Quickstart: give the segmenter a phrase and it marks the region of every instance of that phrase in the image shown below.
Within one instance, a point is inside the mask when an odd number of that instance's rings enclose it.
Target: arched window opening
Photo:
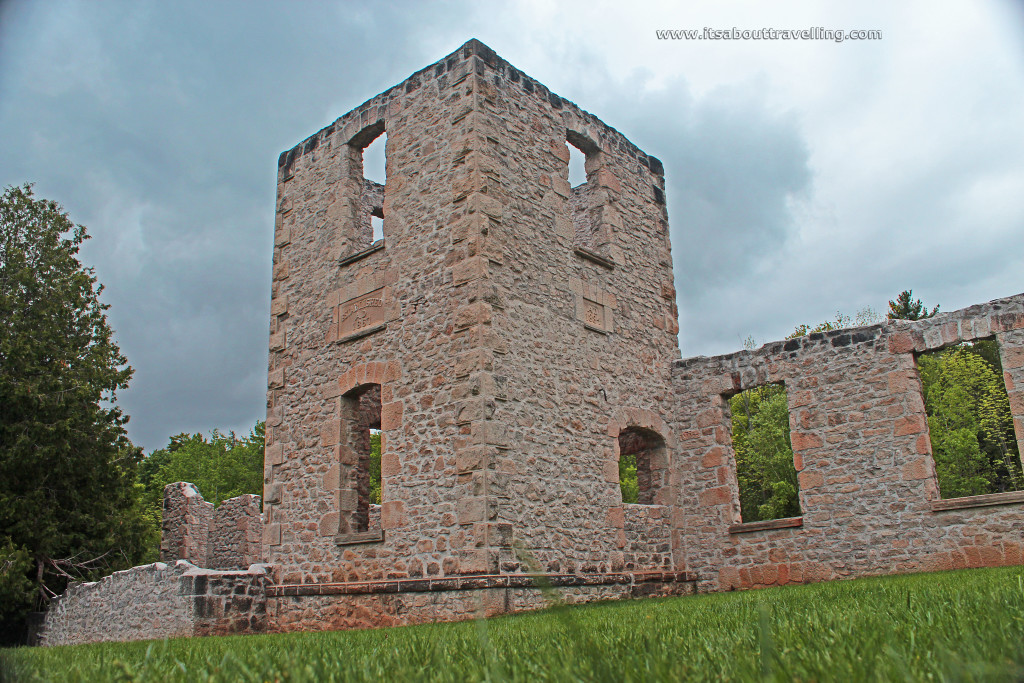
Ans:
[[[619,456],[620,487],[623,503],[662,504],[659,494],[667,485],[667,451],[664,439],[656,432],[646,428],[633,426],[621,431],[618,438]]]

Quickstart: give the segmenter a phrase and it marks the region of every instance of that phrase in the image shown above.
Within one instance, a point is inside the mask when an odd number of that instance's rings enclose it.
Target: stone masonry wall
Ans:
[[[248,494],[226,500],[217,508],[205,500],[193,483],[177,482],[166,486],[164,490],[161,548],[161,561],[186,560],[198,566],[216,569],[244,569],[263,560],[262,534],[263,522],[259,496]]]
[[[260,509],[260,496],[248,494],[225,500],[214,512],[210,525],[208,559],[209,569],[228,569],[245,568],[263,561],[262,536],[262,515]]]
[[[258,566],[249,571],[223,572],[200,569],[183,559],[171,565],[160,562],[115,573],[97,582],[71,585],[66,592],[51,605],[40,634],[40,644],[50,646],[109,641],[120,641],[264,631],[266,627],[266,571]]]
[[[648,427],[667,440],[662,401],[670,392],[665,368],[678,356],[675,298],[661,164],[597,118],[555,94],[487,50],[479,50],[477,65],[481,76],[474,112],[476,117],[475,164],[468,163],[454,196],[487,201],[484,220],[460,213],[452,232],[452,285],[445,295],[474,302],[474,315],[462,319],[463,333],[486,340],[480,347],[457,358],[455,379],[493,389],[466,396],[454,416],[464,435],[455,443],[461,491],[457,521],[473,538],[488,571],[521,571],[520,560],[509,548],[513,543],[524,546],[545,571],[597,573],[630,570],[672,570],[674,563],[669,534],[670,485],[650,496],[654,505],[623,506],[618,475],[618,433],[630,427]],[[586,184],[571,189],[568,178],[569,144],[586,153]],[[628,530],[650,523],[649,533],[640,536]],[[486,253],[472,245],[484,241]]]
[[[730,355],[678,361],[673,372],[679,476],[683,482],[675,525],[685,547],[686,568],[701,576],[701,590],[723,590],[869,575],[1024,563],[1024,491],[948,500],[940,500],[915,354],[963,342],[994,337],[999,346],[1018,441],[1024,450],[1024,294],[914,322],[902,321],[816,334]],[[741,525],[727,397],[753,386],[784,382],[788,396],[791,436],[800,490],[801,518]]]
[[[184,481],[165,485],[162,512],[161,561],[172,562],[179,559],[187,560],[198,566],[206,566],[209,549],[210,523],[214,508],[213,504],[205,501],[199,491],[193,484]]]

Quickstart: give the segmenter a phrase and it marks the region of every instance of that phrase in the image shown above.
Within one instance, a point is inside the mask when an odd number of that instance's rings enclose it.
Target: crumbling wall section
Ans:
[[[187,560],[198,566],[207,566],[210,524],[214,508],[213,504],[205,501],[195,485],[185,482],[177,482],[165,486],[162,513],[161,561],[172,562],[179,559]]]
[[[186,560],[197,566],[215,569],[244,569],[263,560],[261,498],[251,494],[242,495],[225,501],[217,508],[205,500],[195,485],[185,482],[177,482],[165,486],[164,494],[161,548],[161,561],[166,562]]]
[[[261,562],[263,557],[262,538],[262,515],[260,511],[260,497],[252,494],[247,494],[224,501],[219,508],[214,509],[211,521],[208,548],[208,564],[210,569],[240,569]]]
[[[998,342],[1018,441],[1024,436],[1024,294],[919,321],[900,321],[810,335],[728,355],[678,361],[674,367],[676,431],[680,457],[675,460],[681,484],[675,526],[684,546],[687,569],[701,575],[701,590],[722,590],[883,574],[1024,563],[1024,491],[944,500],[940,498],[915,354],[993,336]],[[792,443],[800,490],[801,517],[753,524],[742,524],[727,397],[749,388],[779,381],[787,388]]]

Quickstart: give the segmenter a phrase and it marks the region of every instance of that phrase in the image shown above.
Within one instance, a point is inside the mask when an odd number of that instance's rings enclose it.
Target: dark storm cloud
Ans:
[[[812,177],[807,144],[792,112],[774,112],[761,100],[759,85],[719,89],[695,100],[684,81],[676,80],[652,92],[638,91],[618,101],[603,102],[602,113],[642,148],[660,158],[665,165],[674,267],[681,315],[681,339],[684,355],[724,344],[729,348],[738,348],[743,341],[733,330],[722,330],[724,293],[738,283],[748,284],[752,275],[772,263],[797,230],[792,204],[810,194]],[[741,317],[746,314],[741,308],[734,313]]]
[[[56,199],[93,235],[83,250],[83,260],[96,267],[120,346],[136,370],[131,388],[121,396],[133,440],[149,449],[163,445],[171,433],[225,428],[245,430],[263,413],[272,225],[277,155],[348,109],[445,53],[423,55],[424,41],[410,38],[423,22],[419,3],[394,3],[371,14],[359,4],[287,3],[272,11],[254,11],[250,3],[7,3],[2,6],[0,37],[1,185],[36,182],[36,195]]]

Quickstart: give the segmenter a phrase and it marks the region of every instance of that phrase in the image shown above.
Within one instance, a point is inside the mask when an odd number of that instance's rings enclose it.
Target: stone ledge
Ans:
[[[592,251],[582,247],[576,247],[573,252],[578,256],[590,261],[610,270],[614,270],[615,266],[614,262]]]
[[[697,581],[697,575],[691,572],[627,572],[600,574],[500,574],[472,575],[438,578],[400,579],[376,581],[333,583],[287,584],[271,585],[266,588],[268,598],[278,598],[294,596],[371,594],[474,590],[500,588],[531,588],[617,585],[631,585],[657,583],[684,583]]]
[[[763,521],[736,524],[729,526],[728,531],[731,534],[737,534],[785,528],[798,528],[803,526],[803,519],[801,515],[800,517],[783,518]]]
[[[335,537],[335,544],[340,545],[360,544],[367,543],[380,542],[384,540],[384,533],[382,529],[375,529],[364,532],[360,532],[345,534],[340,534]]]
[[[1001,493],[972,496],[932,501],[931,506],[932,511],[936,512],[1020,503],[1024,503],[1024,491],[1011,491]]]
[[[603,335],[607,335],[609,332],[599,327],[592,325],[588,323],[584,323],[584,328],[591,331],[597,332]]]
[[[375,333],[386,329],[387,325],[386,323],[381,323],[372,327],[361,330],[340,338],[336,340],[336,343],[342,343],[352,341]]]
[[[339,267],[344,266],[364,258],[385,248],[385,242],[383,238],[376,241],[368,248],[340,257],[338,263]]]

